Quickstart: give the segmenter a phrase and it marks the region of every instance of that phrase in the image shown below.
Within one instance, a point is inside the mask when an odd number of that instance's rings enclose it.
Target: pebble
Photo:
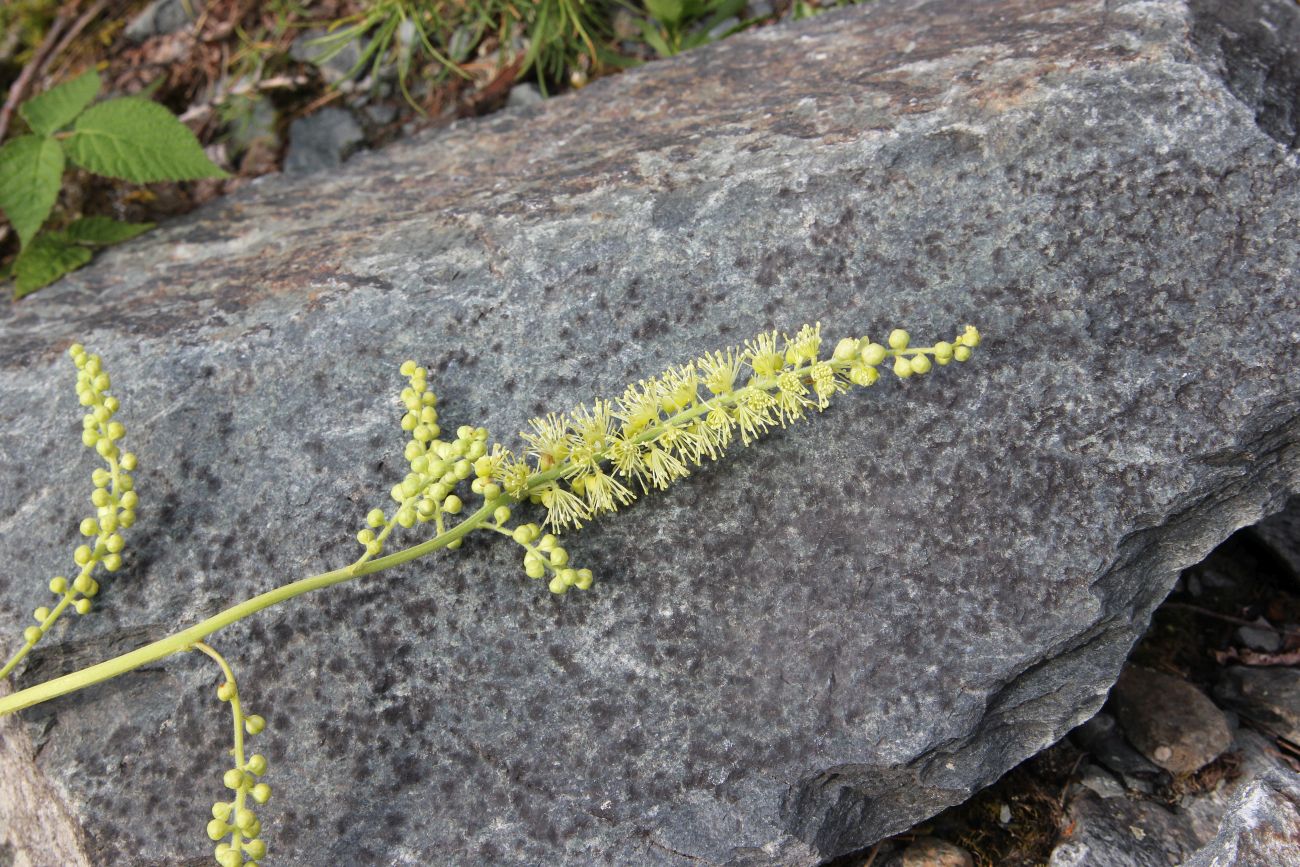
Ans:
[[[973,858],[967,851],[955,845],[934,837],[920,837],[907,847],[902,856],[902,867],[973,867]]]
[[[1257,720],[1278,734],[1294,742],[1300,742],[1300,670],[1283,667],[1258,668],[1245,666],[1233,666],[1225,670],[1215,692],[1216,696],[1237,708],[1245,718]]]
[[[506,108],[510,109],[531,106],[540,103],[545,100],[540,90],[535,84],[525,82],[517,84],[511,89],[506,102]]]
[[[1070,736],[1076,745],[1090,754],[1094,759],[1114,773],[1121,775],[1129,788],[1133,788],[1140,777],[1154,777],[1162,774],[1159,769],[1139,753],[1124,739],[1113,716],[1102,711],[1074,730]]]
[[[1099,766],[1090,763],[1081,772],[1079,784],[1104,799],[1125,796],[1125,788],[1112,774]]]
[[[288,150],[284,163],[285,174],[303,175],[338,166],[361,146],[365,139],[363,130],[351,113],[344,109],[332,106],[323,108],[311,115],[296,120],[290,125]]]
[[[154,0],[124,27],[123,34],[129,41],[140,43],[156,36],[166,35],[177,31],[189,24],[192,20],[185,0]],[[202,10],[202,3],[198,0],[191,0],[190,7],[197,16]]]
[[[1277,652],[1281,648],[1282,642],[1281,636],[1264,617],[1260,617],[1252,625],[1238,627],[1235,633],[1236,640],[1239,644],[1254,650],[1269,653]]]
[[[1137,666],[1128,666],[1110,694],[1123,734],[1140,752],[1158,766],[1174,774],[1188,774],[1200,769],[1226,751],[1232,743],[1232,734],[1225,716],[1203,692],[1180,678]]]
[[[321,44],[316,41],[331,35],[328,30],[316,28],[305,31],[296,38],[290,46],[289,53],[292,59],[316,66],[327,83],[335,84],[352,77],[353,70],[357,70],[357,75],[363,75],[368,70],[368,66],[358,69],[366,43],[365,39],[349,39],[334,55],[330,55],[333,46],[329,44]]]

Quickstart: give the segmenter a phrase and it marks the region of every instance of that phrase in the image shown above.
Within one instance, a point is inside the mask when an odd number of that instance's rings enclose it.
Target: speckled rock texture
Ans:
[[[96,612],[45,642],[17,679],[23,687],[129,648],[286,580],[351,561],[363,516],[402,474],[396,365],[410,355],[430,364],[445,423],[481,422],[507,436],[533,414],[620,392],[626,382],[764,329],[820,320],[828,334],[879,334],[899,323],[927,341],[975,321],[988,336],[973,362],[846,396],[820,418],[744,450],[571,539],[569,552],[599,575],[594,590],[557,599],[523,576],[514,546],[497,537],[260,615],[213,638],[238,667],[247,704],[270,719],[261,740],[276,793],[264,816],[275,864],[814,864],[902,829],[967,796],[1097,712],[1150,612],[1178,576],[1231,532],[1281,508],[1298,479],[1300,175],[1285,98],[1253,100],[1241,67],[1267,55],[1267,75],[1290,75],[1286,50],[1267,42],[1294,24],[1295,4],[1264,1],[1221,21],[1212,6],[1179,2],[883,1],[752,34],[596,84],[574,96],[422,136],[309,179],[270,179],[154,232],[0,315],[0,484],[9,507],[1,524],[0,633],[16,639],[48,576],[67,570],[90,485],[65,347],[78,338],[105,356],[123,399],[142,503],[126,568],[106,584]],[[181,657],[22,714],[37,769],[65,806],[91,864],[205,863],[204,816],[221,789],[228,724],[205,660]]]
[[[1233,797],[1216,838],[1186,862],[1184,867],[1300,867],[1300,776],[1289,771],[1277,770],[1240,788]]]

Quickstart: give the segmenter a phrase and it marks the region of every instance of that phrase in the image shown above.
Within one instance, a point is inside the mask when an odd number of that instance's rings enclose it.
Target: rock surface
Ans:
[[[122,396],[142,502],[126,568],[106,584],[96,612],[51,637],[17,678],[20,687],[122,651],[285,580],[352,560],[352,535],[401,472],[395,364],[410,355],[429,362],[447,423],[485,422],[497,435],[763,329],[819,320],[834,335],[906,326],[927,341],[973,320],[989,335],[974,363],[849,396],[802,429],[779,434],[572,538],[570,552],[599,575],[592,592],[555,600],[522,576],[516,551],[494,539],[266,613],[213,637],[237,668],[247,703],[270,720],[261,740],[276,790],[264,823],[276,864],[814,864],[899,830],[966,797],[1096,712],[1151,611],[1185,568],[1234,530],[1278,509],[1297,487],[1297,371],[1300,166],[1273,101],[1251,103],[1211,8],[1174,2],[987,2],[885,0],[753,34],[593,85],[573,97],[432,134],[307,179],[269,179],[119,249],[31,300],[0,309],[0,480],[11,508],[1,525],[0,634],[17,637],[49,576],[66,570],[90,486],[64,348],[78,338],[105,356]],[[179,658],[22,714],[33,752],[7,737],[8,762],[28,761],[67,809],[87,862],[137,865],[206,858],[203,816],[219,794],[227,724],[203,659]],[[1250,22],[1296,7],[1255,2]]]
[[[1184,863],[1184,867],[1300,867],[1300,775],[1282,771],[1275,771],[1240,788],[1234,796],[1215,839]]]
[[[1075,798],[1067,810],[1065,838],[1053,851],[1047,867],[1173,867],[1196,851],[1198,843],[1186,823],[1170,810],[1153,802],[1123,798],[1100,798],[1090,792]]]
[[[1231,745],[1232,735],[1224,715],[1204,693],[1183,679],[1139,666],[1127,666],[1121,675],[1111,695],[1120,724],[1127,739],[1151,762],[1175,775],[1192,773],[1215,759]]]
[[[1050,856],[1049,867],[1159,867],[1176,864],[1197,864],[1206,867],[1224,852],[1237,851],[1244,853],[1264,851],[1272,828],[1286,826],[1285,802],[1287,787],[1280,782],[1300,780],[1279,755],[1276,746],[1256,732],[1244,728],[1236,731],[1230,753],[1237,773],[1221,776],[1212,788],[1184,793],[1174,806],[1116,792],[1104,792],[1085,775],[1073,789],[1062,827],[1062,838]],[[1280,867],[1300,860],[1300,840],[1282,836],[1292,846],[1284,860],[1226,860],[1217,867]],[[1252,832],[1252,819],[1242,803],[1268,807],[1256,814]]]

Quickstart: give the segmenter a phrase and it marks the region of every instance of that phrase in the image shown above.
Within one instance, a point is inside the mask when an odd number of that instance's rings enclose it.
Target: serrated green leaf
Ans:
[[[20,299],[48,285],[67,273],[83,266],[92,258],[92,250],[68,240],[61,231],[37,235],[20,254],[14,264],[15,289],[13,298]]]
[[[20,106],[19,113],[37,134],[48,136],[70,123],[80,114],[99,92],[101,81],[95,70],[91,69],[80,76],[27,101]]]
[[[33,135],[25,135],[12,139],[0,148],[0,207],[15,229],[23,246],[27,245],[48,216],[57,198],[64,166],[63,152],[55,140]]]
[[[119,221],[103,216],[91,216],[77,219],[61,233],[71,242],[95,245],[111,245],[130,239],[154,227],[154,223],[131,223]]]
[[[90,108],[77,118],[72,135],[64,143],[68,156],[80,166],[101,175],[137,182],[171,181],[228,177],[225,172],[208,160],[194,135],[162,105],[133,97],[123,97],[102,102]]]

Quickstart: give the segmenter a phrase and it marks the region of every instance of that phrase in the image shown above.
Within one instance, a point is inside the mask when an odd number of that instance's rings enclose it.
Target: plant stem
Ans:
[[[245,767],[244,746],[244,719],[236,681],[232,669],[222,655],[204,642],[199,641],[194,643],[190,649],[200,651],[215,661],[221,669],[232,690],[230,701],[234,733],[233,738],[234,745],[231,751],[234,761],[234,767],[242,771]],[[242,786],[236,792],[232,812],[232,820],[244,806],[247,789]],[[241,851],[241,842],[242,832],[232,821],[231,838],[231,847],[237,851]]]
[[[356,566],[352,565],[295,581],[249,599],[186,629],[109,660],[0,698],[0,717],[104,681],[190,648],[218,630],[271,606],[309,592],[389,569],[445,547],[483,525],[498,506],[505,504],[507,497],[500,496],[487,502],[478,510],[456,526],[427,541]]]

